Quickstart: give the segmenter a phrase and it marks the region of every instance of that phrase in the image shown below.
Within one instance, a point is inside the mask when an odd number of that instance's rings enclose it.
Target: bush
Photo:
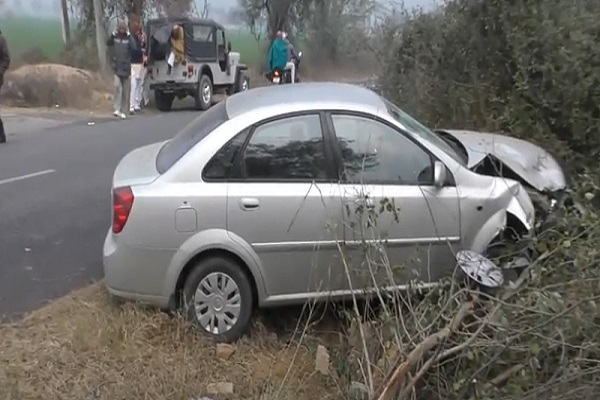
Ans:
[[[591,209],[590,203],[600,195],[600,187],[581,175],[577,193],[587,201],[589,212],[582,214],[574,209],[564,209],[565,214],[552,229],[540,233],[534,240],[536,259],[514,284],[505,285],[495,292],[473,290],[453,278],[432,291],[420,292],[415,289],[388,297],[384,295],[375,302],[376,312],[356,309],[347,313],[348,327],[340,346],[334,352],[334,364],[341,388],[346,388],[348,396],[355,397],[355,389],[359,384],[365,397],[381,400],[474,399],[498,400],[519,399],[594,399],[600,390],[600,251],[597,245],[600,235],[600,215]],[[383,239],[371,238],[363,243],[365,256],[360,265],[370,276],[385,267],[387,276],[394,276],[393,267],[384,255],[377,255]]]
[[[507,285],[495,293],[482,293],[450,280],[447,285],[426,293],[411,292],[378,302],[376,316],[366,320],[358,308],[349,313],[347,337],[334,355],[337,376],[352,397],[360,386],[364,397],[381,400],[400,399],[476,399],[497,400],[520,399],[595,399],[600,391],[600,253],[598,246],[600,234],[598,157],[600,153],[600,29],[596,19],[600,12],[600,2],[591,0],[450,0],[432,13],[394,13],[380,29],[382,72],[379,84],[383,94],[432,127],[459,128],[508,133],[536,142],[570,162],[577,198],[585,199],[582,209],[566,208],[553,227],[538,233],[534,241],[537,257],[515,285]],[[391,266],[372,252],[366,245],[363,265],[376,269]]]
[[[584,162],[586,157],[597,157],[600,153],[600,76],[597,69],[600,64],[600,29],[596,20],[600,12],[600,2],[593,0],[541,0],[519,1],[495,0],[448,0],[444,6],[432,13],[403,14],[387,32],[384,42],[389,43],[392,50],[383,57],[384,68],[383,85],[387,95],[432,126],[455,127],[507,132],[542,142],[560,155],[574,157],[566,149],[575,150],[575,161]]]

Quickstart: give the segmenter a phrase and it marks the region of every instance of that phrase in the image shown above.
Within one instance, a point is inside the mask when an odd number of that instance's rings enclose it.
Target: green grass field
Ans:
[[[0,17],[0,28],[8,43],[11,54],[17,60],[20,54],[31,49],[38,48],[52,61],[57,61],[62,50],[63,46],[62,41],[61,25],[59,20],[45,19],[40,19],[25,17],[17,17],[8,19]],[[248,31],[227,31],[228,38],[232,43],[233,50],[241,52],[242,62],[250,65],[256,65],[260,64],[259,48],[255,39]]]

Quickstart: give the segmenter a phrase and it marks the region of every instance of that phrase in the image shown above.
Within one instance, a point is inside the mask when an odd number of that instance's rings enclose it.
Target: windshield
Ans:
[[[383,97],[382,98],[386,105],[389,114],[397,121],[407,128],[412,133],[428,141],[438,147],[458,163],[461,165],[466,166],[465,161],[457,151],[453,147],[431,130],[423,125],[415,119],[395,105]]]
[[[167,171],[191,149],[229,118],[226,109],[226,101],[222,101],[204,112],[185,127],[163,146],[157,155],[156,164],[157,171],[162,175]]]

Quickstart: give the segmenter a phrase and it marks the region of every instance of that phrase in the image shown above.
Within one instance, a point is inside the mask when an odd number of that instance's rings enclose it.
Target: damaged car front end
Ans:
[[[473,151],[468,150],[457,139],[451,140],[429,129],[391,103],[387,102],[387,113],[414,135],[415,139],[422,140],[424,145],[432,150],[440,162],[436,164],[434,174],[437,178],[435,197],[439,197],[441,201],[455,191],[458,196],[458,218],[460,224],[461,245],[453,249],[455,253],[465,250],[479,254],[491,260],[502,269],[508,271],[517,271],[529,264],[533,256],[531,243],[535,232],[537,215],[533,200],[526,189],[522,179],[498,175],[480,173],[474,169],[487,155],[476,160]],[[449,180],[440,178],[441,175],[447,176]],[[444,167],[448,169],[442,175]]]
[[[551,224],[559,214],[559,210],[570,199],[569,182],[565,171],[557,160],[549,152],[534,144],[520,139],[503,135],[463,130],[439,130],[435,132],[460,152],[463,156],[468,168],[474,172],[484,175],[511,179],[520,182],[528,193],[534,203],[538,224],[537,228]]]

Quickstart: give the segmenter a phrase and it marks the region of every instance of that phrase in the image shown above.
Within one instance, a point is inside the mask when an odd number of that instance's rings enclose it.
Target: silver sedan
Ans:
[[[235,95],[207,110],[169,141],[138,148],[124,157],[117,167],[113,179],[113,223],[107,235],[103,251],[106,286],[112,295],[170,309],[181,309],[196,327],[221,341],[235,341],[247,331],[254,308],[351,297],[377,287],[389,291],[403,289],[416,280],[429,287],[453,272],[458,250],[471,250],[482,254],[508,228],[526,238],[534,227],[534,208],[526,190],[515,180],[479,174],[470,170],[463,156],[450,144],[383,97],[366,88],[339,83],[304,83],[255,89]],[[381,270],[364,273],[364,243],[376,245],[389,264],[405,266],[396,273]],[[391,211],[380,214],[375,225],[355,221],[363,210],[378,210],[384,204],[392,204]]]

